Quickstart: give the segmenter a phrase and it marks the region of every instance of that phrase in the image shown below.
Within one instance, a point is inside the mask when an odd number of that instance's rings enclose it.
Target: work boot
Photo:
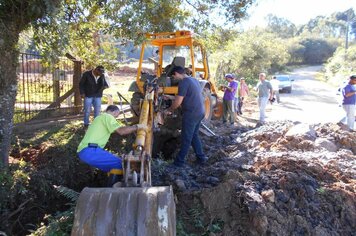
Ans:
[[[200,158],[197,157],[195,162],[197,163],[195,164],[201,165],[205,165],[207,163],[208,159],[205,155],[204,157],[200,157]]]
[[[176,159],[173,163],[173,166],[178,167],[185,167],[185,163],[183,162],[178,162]]]

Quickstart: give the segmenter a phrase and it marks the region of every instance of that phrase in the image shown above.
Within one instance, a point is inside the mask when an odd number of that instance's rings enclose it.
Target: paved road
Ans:
[[[337,123],[344,115],[343,109],[339,106],[338,97],[336,94],[337,88],[331,86],[325,83],[319,81],[314,78],[316,72],[320,70],[321,66],[314,66],[297,69],[290,75],[293,80],[294,78],[292,94],[282,93],[281,96],[281,103],[279,104],[268,105],[267,110],[267,121],[287,120],[298,121],[311,124],[332,122]]]

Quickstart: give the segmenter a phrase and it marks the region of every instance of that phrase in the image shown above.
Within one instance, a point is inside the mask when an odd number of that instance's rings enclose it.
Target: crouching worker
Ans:
[[[78,155],[80,159],[84,162],[105,172],[109,172],[113,169],[119,170],[115,174],[122,174],[122,162],[121,158],[103,149],[107,143],[109,139],[111,134],[116,131],[119,135],[126,135],[134,132],[140,129],[145,129],[148,127],[142,124],[138,124],[131,126],[120,127],[120,125],[115,118],[117,118],[120,112],[118,107],[114,105],[109,105],[107,108],[105,113],[103,113],[96,117],[86,132],[84,137],[80,143],[77,150]]]

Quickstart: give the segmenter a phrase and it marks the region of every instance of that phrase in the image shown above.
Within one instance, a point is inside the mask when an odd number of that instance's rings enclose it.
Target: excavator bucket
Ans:
[[[75,211],[75,218],[71,236],[88,236],[95,235],[100,236],[104,235],[127,236],[138,236],[142,235],[149,236],[176,236],[175,202],[172,187],[127,187],[123,188],[114,186],[113,188],[85,188],[80,194]]]

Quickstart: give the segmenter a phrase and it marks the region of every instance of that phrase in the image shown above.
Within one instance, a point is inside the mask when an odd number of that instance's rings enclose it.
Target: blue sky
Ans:
[[[272,14],[289,20],[295,24],[303,24],[307,23],[310,19],[314,18],[319,15],[330,15],[335,12],[344,11],[352,7],[356,12],[356,0],[256,0],[256,4],[249,9],[248,11],[250,18],[242,22],[245,28],[257,26],[264,26],[265,21],[264,19],[268,14]]]

